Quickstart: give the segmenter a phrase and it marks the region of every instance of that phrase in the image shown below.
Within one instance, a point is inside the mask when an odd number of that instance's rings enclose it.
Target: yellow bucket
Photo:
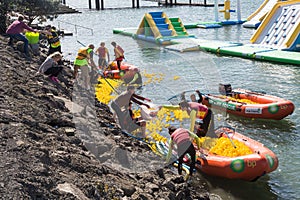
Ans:
[[[26,32],[25,35],[29,42],[29,44],[37,44],[39,41],[39,33],[37,32]]]

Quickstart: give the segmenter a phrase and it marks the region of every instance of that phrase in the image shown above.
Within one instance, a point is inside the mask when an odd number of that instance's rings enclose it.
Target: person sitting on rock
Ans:
[[[24,52],[27,59],[31,59],[30,58],[28,47],[29,42],[27,38],[22,34],[24,30],[25,29],[32,32],[40,32],[37,30],[33,29],[27,25],[23,22],[24,18],[23,16],[19,16],[18,19],[11,24],[6,31],[6,34],[10,37],[8,45],[13,45],[13,41],[14,39],[23,41],[24,43]]]
[[[59,52],[55,52],[47,57],[45,61],[43,62],[39,68],[38,72],[49,76],[50,80],[51,80],[56,83],[60,81],[57,78],[57,77],[62,70],[64,68],[60,65],[58,65],[58,63],[62,58],[63,57],[61,53]]]

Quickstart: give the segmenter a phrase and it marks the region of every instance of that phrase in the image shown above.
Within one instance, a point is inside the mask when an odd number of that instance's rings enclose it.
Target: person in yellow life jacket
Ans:
[[[183,110],[187,111],[187,112],[190,116],[191,122],[190,127],[190,131],[194,132],[194,129],[196,129],[196,134],[200,137],[205,137],[209,130],[210,130],[210,132],[214,130],[213,114],[211,110],[204,105],[196,102],[192,102],[182,101],[178,104],[182,111]]]
[[[191,163],[189,171],[190,171],[190,176],[192,176],[196,161],[196,152],[193,144],[191,140],[191,139],[195,139],[197,144],[198,150],[201,147],[199,138],[197,135],[190,131],[186,129],[182,128],[177,128],[171,125],[168,129],[170,135],[169,148],[167,156],[166,161],[168,164],[171,157],[174,144],[178,145],[177,146],[178,164],[178,174],[181,175],[182,173],[182,167],[183,159],[186,154],[189,154],[191,158]]]
[[[60,41],[59,34],[55,27],[51,27],[51,25],[47,25],[45,29],[46,31],[47,32],[43,32],[46,34],[49,45],[48,55],[49,55],[55,52],[59,52],[62,53],[61,50],[61,45]]]
[[[117,62],[118,69],[121,70],[121,63],[125,57],[124,56],[124,51],[120,46],[115,43],[117,42],[111,42],[111,44],[114,48],[115,59]]]
[[[84,83],[84,87],[87,89],[91,88],[90,87],[90,84],[89,67],[88,68],[89,65],[96,70],[97,70],[97,66],[95,64],[93,60],[93,52],[94,48],[95,48],[93,44],[91,44],[86,47],[81,47],[78,51],[76,58],[74,62],[74,78],[77,79],[79,68],[81,71],[81,76]]]

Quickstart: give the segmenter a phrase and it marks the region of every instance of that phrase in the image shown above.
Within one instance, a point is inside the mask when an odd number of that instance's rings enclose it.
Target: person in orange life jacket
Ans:
[[[39,68],[38,72],[41,73],[46,74],[44,75],[49,75],[49,78],[54,82],[59,82],[57,78],[57,77],[62,70],[63,68],[62,66],[57,63],[63,58],[61,57],[63,57],[61,53],[57,52],[54,52],[54,53],[48,56],[44,62],[43,62]]]
[[[213,131],[214,126],[212,118],[212,113],[211,109],[207,108],[208,107],[204,105],[199,103],[193,102],[189,102],[183,101],[179,103],[180,108],[183,110],[187,111],[187,112],[190,116],[191,122],[191,126],[190,124],[191,129],[194,127],[196,128],[196,134],[200,137],[205,137],[209,129],[212,129]],[[202,124],[200,120],[198,120],[196,119],[200,119],[204,122]],[[191,131],[195,131],[193,130],[191,130]],[[194,119],[196,120],[191,120]]]
[[[132,101],[138,104],[139,105],[144,105],[148,108],[150,108],[150,106],[141,101],[145,101],[144,100],[151,102],[151,100],[147,98],[145,98],[136,94],[135,93],[135,87],[133,86],[128,86],[126,91],[123,92],[114,99],[111,104],[111,108],[113,109],[114,113],[114,118],[116,114],[117,115],[121,128],[124,128],[124,112],[125,114],[127,110],[128,111],[129,102]]]
[[[61,49],[61,45],[60,41],[59,34],[55,27],[51,27],[51,25],[47,25],[45,28],[45,30],[46,31],[42,32],[46,34],[49,45],[48,55],[49,55],[55,52],[59,52],[62,53]]]
[[[192,132],[186,129],[181,128],[177,128],[171,125],[168,129],[169,133],[171,137],[169,143],[169,148],[166,160],[167,163],[169,163],[170,158],[172,154],[172,150],[175,143],[177,146],[177,153],[179,157],[178,162],[178,174],[181,175],[182,173],[182,167],[183,159],[186,154],[189,154],[191,158],[191,163],[189,171],[190,171],[190,176],[192,176],[196,161],[196,154],[194,146],[192,142],[191,143],[191,138],[196,140],[197,146],[199,150],[201,148],[199,137]]]
[[[110,59],[109,55],[109,51],[108,50],[105,46],[105,44],[106,43],[102,42],[101,41],[100,46],[96,51],[96,53],[99,57],[98,61],[98,65],[100,69],[105,70],[105,69],[107,66]]]
[[[24,30],[25,29],[32,32],[40,32],[40,31],[33,29],[27,25],[23,22],[24,18],[23,16],[19,16],[18,18],[19,19],[15,21],[7,28],[6,33],[7,34],[8,34],[10,38],[9,41],[9,45],[12,45],[13,43],[13,39],[16,39],[24,42],[24,50],[25,56],[29,59],[30,57],[28,47],[29,42],[27,38],[22,34]]]
[[[135,116],[132,110],[132,102],[129,102],[129,106],[128,108],[129,114],[134,123],[140,127],[141,127],[142,133],[142,137],[145,138],[146,136],[146,121],[142,119],[144,118],[140,117],[135,117]]]
[[[82,79],[83,79],[85,88],[88,89],[90,88],[90,82],[89,69],[88,65],[89,65],[96,70],[97,70],[97,66],[95,64],[93,60],[93,52],[94,46],[95,45],[91,44],[86,47],[83,47],[79,49],[75,60],[74,63],[74,78],[76,79],[78,75],[78,71],[80,68]]]
[[[198,95],[199,99],[197,101],[195,93],[193,93],[190,95],[190,99],[193,103],[194,102],[202,103],[203,98],[200,91],[199,90],[195,90],[195,91]],[[185,97],[185,93],[184,91],[181,95],[181,100],[186,101]]]
[[[124,57],[124,51],[120,46],[115,43],[117,42],[111,42],[111,44],[114,48],[115,59],[117,62],[118,69],[121,70],[121,62],[123,61]]]

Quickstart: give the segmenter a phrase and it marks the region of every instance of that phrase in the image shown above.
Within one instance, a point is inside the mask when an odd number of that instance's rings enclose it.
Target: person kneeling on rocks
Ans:
[[[59,80],[57,78],[57,77],[62,70],[64,68],[60,65],[58,65],[58,63],[62,58],[63,57],[61,53],[59,52],[55,52],[47,57],[46,59],[41,65],[38,71],[40,73],[42,73],[49,76],[50,79],[54,82],[59,82]]]

